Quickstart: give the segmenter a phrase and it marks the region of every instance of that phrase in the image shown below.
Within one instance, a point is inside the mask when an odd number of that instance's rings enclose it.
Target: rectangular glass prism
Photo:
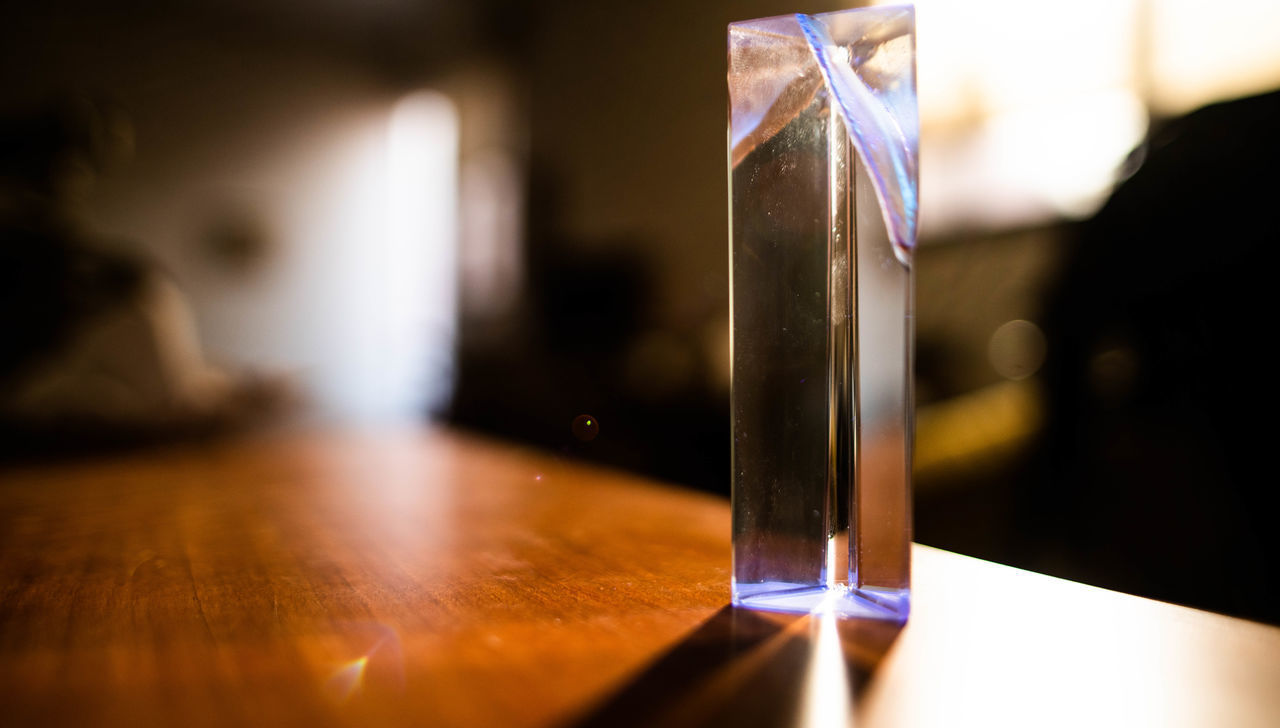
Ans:
[[[732,348],[733,504],[733,602],[738,605],[786,611],[830,610],[842,615],[905,619],[909,610],[911,518],[910,468],[913,425],[913,278],[911,262],[916,236],[918,125],[915,82],[914,11],[909,7],[879,7],[815,15],[791,15],[730,24],[728,74],[730,98],[729,159]]]

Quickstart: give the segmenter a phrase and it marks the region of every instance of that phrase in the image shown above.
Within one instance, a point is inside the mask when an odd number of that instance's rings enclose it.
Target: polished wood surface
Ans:
[[[915,548],[914,613],[907,627],[729,610],[729,508],[719,499],[455,433],[397,432],[288,434],[69,464],[14,467],[0,473],[0,712],[6,724],[77,725],[706,725],[830,725],[854,718],[859,725],[1066,724],[1265,726],[1280,724],[1280,629],[1095,589],[921,547]]]

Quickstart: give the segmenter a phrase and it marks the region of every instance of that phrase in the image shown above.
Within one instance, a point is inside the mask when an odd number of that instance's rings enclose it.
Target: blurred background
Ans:
[[[728,496],[729,471],[725,24],[736,19],[847,8],[752,1],[605,3],[414,0],[243,0],[99,3],[74,0],[6,8],[0,33],[0,457],[59,458],[283,423],[365,423],[432,419]],[[1280,5],[1264,0],[1080,0],[1070,3],[921,0],[917,5],[921,118],[921,245],[917,258],[917,541],[1110,588],[1280,623],[1280,539],[1270,521],[1273,355],[1266,353],[1270,300],[1263,250],[1280,240],[1274,202],[1280,198]]]

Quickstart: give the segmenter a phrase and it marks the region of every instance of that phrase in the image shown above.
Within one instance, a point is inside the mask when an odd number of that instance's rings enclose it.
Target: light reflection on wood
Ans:
[[[11,469],[0,474],[0,693],[6,722],[51,725],[499,725],[791,725],[805,717],[806,704],[851,705],[856,724],[878,726],[995,724],[1273,725],[1280,716],[1280,629],[1073,584],[922,547],[914,548],[913,612],[906,629],[875,621],[835,621],[843,663],[830,661],[830,631],[821,619],[728,609],[729,508],[718,499],[473,438],[441,433],[390,432],[378,434],[301,434],[71,464]],[[364,658],[361,682],[338,700],[329,682],[338,669]],[[842,672],[848,694],[832,696],[831,675]]]

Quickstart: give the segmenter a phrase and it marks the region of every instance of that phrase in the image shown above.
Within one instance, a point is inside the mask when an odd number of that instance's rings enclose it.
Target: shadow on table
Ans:
[[[898,637],[903,625],[873,620],[838,620],[831,616],[774,614],[726,606],[591,712],[571,725],[575,728],[591,728],[609,726],[702,726],[706,725],[769,726],[795,724],[844,724],[868,689],[877,667]]]

